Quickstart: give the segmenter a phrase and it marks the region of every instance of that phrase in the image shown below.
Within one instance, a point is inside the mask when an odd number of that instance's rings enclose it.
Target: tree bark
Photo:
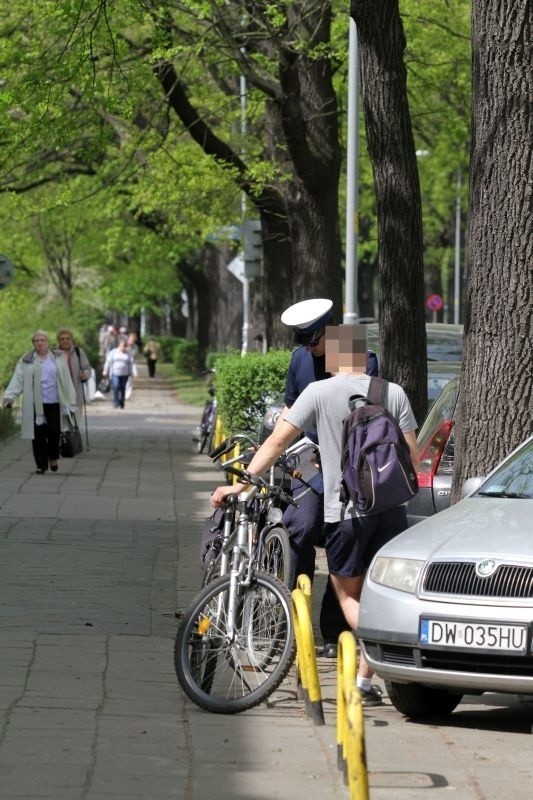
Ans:
[[[530,55],[531,27],[530,4],[517,0],[474,0],[472,15],[473,74],[472,136],[470,182],[470,210],[468,230],[468,270],[465,315],[464,359],[457,417],[453,501],[458,499],[462,482],[468,477],[485,474],[531,432],[531,384],[532,380],[531,341],[531,294],[533,251],[531,232],[531,66]]]
[[[381,357],[380,369],[383,376],[402,385],[409,397],[417,420],[421,424],[427,409],[427,376],[426,343],[423,286],[423,241],[420,192],[415,150],[408,105],[405,66],[403,62],[405,39],[397,0],[351,0],[351,15],[356,23],[358,32],[363,90],[363,103],[368,144],[374,177],[378,223],[378,267],[380,291],[379,310]]]

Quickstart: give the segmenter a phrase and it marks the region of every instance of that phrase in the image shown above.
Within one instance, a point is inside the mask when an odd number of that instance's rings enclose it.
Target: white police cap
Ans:
[[[331,317],[330,311],[333,305],[332,300],[321,298],[302,301],[291,306],[284,311],[281,316],[281,322],[286,325],[304,331],[311,332],[330,321]]]

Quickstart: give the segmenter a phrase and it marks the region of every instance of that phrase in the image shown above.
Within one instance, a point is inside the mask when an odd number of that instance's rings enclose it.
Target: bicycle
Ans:
[[[208,388],[209,398],[205,404],[200,424],[193,433],[192,439],[195,446],[194,450],[199,454],[203,452],[206,446],[209,451],[212,448],[214,439],[217,414],[217,408],[216,387],[214,377],[209,380]],[[204,370],[202,374],[215,376],[215,369]]]
[[[293,501],[284,489],[286,476],[292,475],[293,457],[283,454],[270,471],[269,483],[264,483],[261,490],[249,505],[249,552],[255,566],[277,577],[289,587],[291,554],[289,531],[283,523],[283,508]],[[204,556],[206,565],[202,586],[228,571],[228,556],[233,546],[236,534],[236,497],[230,497],[227,502],[219,532],[214,535]],[[244,474],[233,466],[238,463],[247,463],[259,445],[246,434],[239,434],[225,440],[221,445],[209,454],[213,461],[218,463],[222,470],[239,478]],[[221,462],[224,456],[235,451],[238,448],[237,454]],[[240,448],[244,445],[248,448],[244,453]]]
[[[280,487],[269,484],[261,478],[230,466],[251,484],[239,494],[235,501],[236,531],[229,561],[229,571],[208,583],[196,597],[180,623],[176,637],[174,657],[178,681],[189,698],[201,708],[216,713],[238,713],[253,707],[263,701],[278,687],[289,671],[295,657],[295,640],[289,588],[276,577],[264,571],[262,561],[253,556],[251,533],[253,529],[250,509],[260,490],[281,492]],[[228,510],[228,529],[232,510]]]

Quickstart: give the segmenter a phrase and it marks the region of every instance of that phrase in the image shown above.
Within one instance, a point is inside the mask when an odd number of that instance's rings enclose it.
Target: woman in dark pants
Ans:
[[[37,474],[44,474],[49,468],[55,472],[58,468],[60,432],[69,428],[69,416],[76,406],[76,394],[66,360],[50,351],[48,337],[44,331],[38,330],[32,337],[33,350],[26,353],[18,361],[13,375],[4,395],[3,404],[4,408],[11,407],[16,398],[22,394],[22,416],[21,433],[22,439],[31,439]]]

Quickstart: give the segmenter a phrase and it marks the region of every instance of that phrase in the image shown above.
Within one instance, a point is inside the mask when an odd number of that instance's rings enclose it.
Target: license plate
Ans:
[[[496,624],[427,618],[420,620],[420,646],[485,650],[521,654],[525,654],[527,650],[528,638],[528,628],[524,625]]]

